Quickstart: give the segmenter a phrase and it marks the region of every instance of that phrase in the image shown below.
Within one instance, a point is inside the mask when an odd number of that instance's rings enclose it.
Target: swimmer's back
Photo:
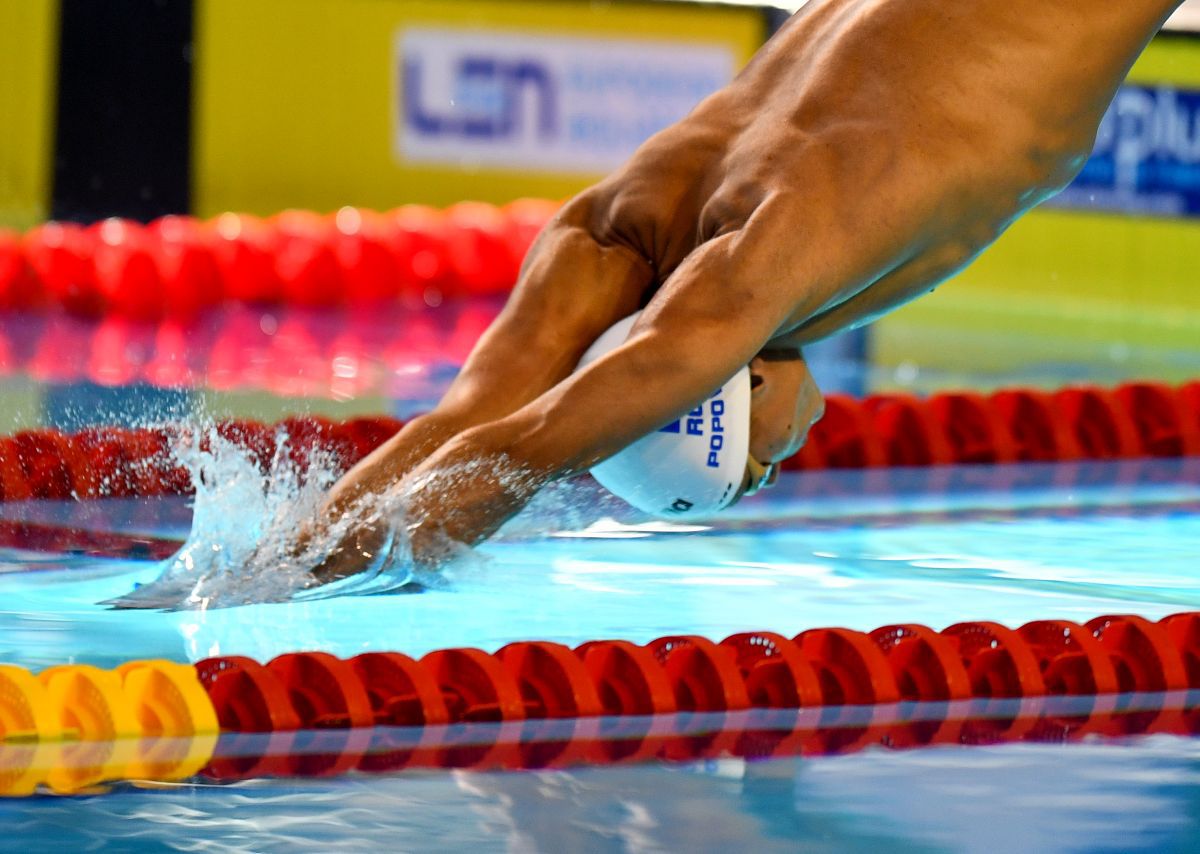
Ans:
[[[788,287],[798,291],[794,327],[878,282],[883,285],[863,319],[890,308],[958,270],[1000,234],[1016,217],[1066,184],[1087,159],[1100,118],[1132,62],[1177,2],[1168,0],[1098,4],[1076,0],[980,0],[952,3],[936,0],[813,0],[791,19],[732,85],[705,100],[687,119],[649,140],[628,164],[590,192],[593,224],[602,238],[627,247],[653,267],[652,289],[664,282],[690,252],[714,237],[741,229],[768,204],[773,232],[764,242],[802,244],[808,257],[777,274],[765,263],[763,287]]]

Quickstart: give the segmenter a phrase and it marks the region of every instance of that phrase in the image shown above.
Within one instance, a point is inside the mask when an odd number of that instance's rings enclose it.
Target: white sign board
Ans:
[[[729,46],[669,41],[516,34],[464,29],[408,28],[396,35],[394,150],[401,162],[564,172],[606,172],[621,164],[646,138],[685,116],[701,99],[732,80],[737,62]]]

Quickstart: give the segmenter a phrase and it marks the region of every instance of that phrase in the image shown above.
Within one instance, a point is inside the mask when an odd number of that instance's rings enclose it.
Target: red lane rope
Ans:
[[[22,235],[0,229],[0,309],[59,310],[92,318],[110,314],[139,319],[187,318],[224,301],[324,307],[367,304],[410,298],[427,301],[507,292],[515,282],[520,263],[534,238],[560,205],[554,202],[526,198],[501,207],[479,202],[463,202],[444,210],[412,205],[385,212],[345,208],[327,216],[293,209],[266,219],[228,212],[208,221],[170,215],[144,226],[131,220],[108,219],[87,227],[65,222],[48,222]]]
[[[859,401],[843,395],[827,395],[826,415],[812,427],[806,447],[783,465],[785,469],[858,468],[882,466],[1122,459],[1140,457],[1200,456],[1200,380],[1179,386],[1153,382],[1133,382],[1110,389],[1089,386],[1065,388],[1054,392],[1017,388],[984,395],[973,392],[944,392],[922,400],[906,394],[877,394]]]
[[[183,542],[179,539],[142,534],[115,533],[82,529],[65,524],[46,524],[35,522],[0,521],[0,546],[28,551],[58,554],[67,553],[97,557],[155,560],[162,560],[176,553]],[[61,565],[55,561],[44,564],[33,563],[26,568],[35,571],[44,568],[60,569]]]
[[[1161,692],[1200,688],[1200,613],[1188,611],[1155,622],[1133,615],[1102,616],[1081,625],[1066,620],[1036,621],[1012,630],[991,622],[962,622],[939,632],[918,624],[890,625],[868,633],[842,628],[810,629],[790,639],[775,633],[738,633],[718,643],[693,635],[668,636],[640,645],[614,640],[589,641],[575,649],[545,641],[513,642],[493,655],[471,648],[440,649],[416,660],[398,653],[368,653],[345,661],[325,653],[288,653],[264,665],[243,657],[214,657],[195,664],[225,730],[257,732],[286,729],[447,723],[733,711],[751,708],[806,708],[983,698]]]
[[[188,494],[194,490],[189,473],[175,462],[171,448],[180,435],[179,427],[136,428],[90,428],[70,435],[51,429],[23,431],[0,440],[0,501],[36,499],[84,499],[104,497],[140,497]],[[275,453],[279,436],[286,436],[288,457],[303,471],[314,449],[324,450],[338,467],[348,468],[396,432],[403,422],[386,416],[352,419],[339,423],[317,416],[297,416],[284,419],[272,426],[254,420],[228,420],[215,425],[217,434],[249,451],[265,472]]]
[[[925,399],[899,394],[874,395],[861,400],[842,395],[829,395],[826,416],[813,427],[804,450],[783,464],[790,470],[950,464],[1123,459],[1143,457],[1200,456],[1200,380],[1176,388],[1162,383],[1130,383],[1111,389],[1078,386],[1051,393],[1026,389],[1002,390],[986,396],[968,392],[939,393]],[[93,428],[69,435],[52,429],[23,431],[0,440],[0,501],[187,494],[193,489],[188,473],[173,462],[170,448],[180,428],[168,426],[149,429]],[[253,420],[231,420],[215,425],[219,434],[252,452],[263,468],[272,459],[279,436],[287,436],[290,459],[302,468],[314,448],[324,449],[340,467],[350,467],[402,427],[400,420],[386,417],[357,418],[339,423],[315,416],[294,416],[270,426]]]
[[[407,727],[378,726],[365,730],[288,730],[222,733],[203,776],[223,782],[270,776],[326,776],[345,772],[392,773],[414,768],[536,769],[652,761],[681,762],[732,757],[758,760],[796,756],[848,754],[872,747],[907,749],[939,745],[982,746],[1018,741],[1059,743],[1097,737],[1120,738],[1143,734],[1200,735],[1200,717],[1194,693],[1170,692],[1100,697],[1043,697],[808,709],[749,709],[737,712],[673,713],[627,718],[546,718],[513,723],[475,722]]]
[[[791,638],[768,632],[735,634],[718,643],[698,636],[668,636],[643,645],[616,640],[586,642],[575,649],[545,641],[511,643],[492,655],[473,648],[445,649],[414,659],[399,653],[366,653],[344,660],[325,653],[289,653],[264,664],[236,656],[205,659],[194,666],[220,721],[223,745],[205,773],[223,779],[280,774],[397,770],[404,767],[530,767],[654,758],[679,760],[724,755],[755,757],[853,751],[871,745],[974,744],[1152,732],[1197,733],[1200,723],[1191,691],[1200,688],[1200,613],[1180,613],[1155,622],[1134,615],[1102,616],[1081,625],[1063,620],[1031,622],[1014,630],[992,622],[962,622],[939,632],[918,624],[897,624],[866,633],[842,628],[812,629]]]

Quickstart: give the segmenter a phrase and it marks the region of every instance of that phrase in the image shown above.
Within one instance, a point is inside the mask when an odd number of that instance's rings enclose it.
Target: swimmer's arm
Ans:
[[[566,204],[545,228],[527,254],[516,286],[502,311],[474,347],[466,363],[434,410],[411,421],[404,428],[354,467],[332,490],[322,515],[329,518],[345,512],[357,499],[389,490],[444,443],[465,430],[503,418],[541,395],[571,373],[585,349],[611,324],[635,311],[652,274],[649,264],[622,246],[604,244],[593,237],[594,193],[587,191]]]
[[[408,477],[404,489],[415,560],[420,564],[436,564],[443,555],[447,539],[473,546],[493,533],[548,482],[582,472],[702,402],[751,359],[795,309],[787,288],[763,289],[761,281],[781,280],[780,271],[762,269],[780,259],[769,252],[753,251],[753,236],[742,231],[719,236],[688,257],[647,307],[626,343],[508,416],[459,434]]]
[[[482,336],[436,409],[461,421],[481,424],[505,417],[538,397],[570,374],[588,346],[614,322],[633,313],[654,272],[648,263],[623,245],[602,242],[596,238],[597,194],[594,187],[569,201],[540,234],[524,260],[518,282],[499,316]]]

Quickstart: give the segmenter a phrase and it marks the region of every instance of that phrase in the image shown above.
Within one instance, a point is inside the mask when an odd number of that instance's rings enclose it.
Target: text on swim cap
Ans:
[[[719,467],[719,453],[723,446],[724,440],[723,434],[724,430],[721,418],[725,411],[724,401],[718,398],[711,401],[711,431],[709,439],[709,451],[707,462],[707,467]]]
[[[706,464],[711,469],[721,468],[721,450],[725,445],[725,425],[721,421],[721,417],[725,415],[725,401],[720,396],[723,389],[718,389],[708,403],[708,457]],[[704,403],[690,411],[684,420],[684,432],[689,435],[704,436]]]
[[[709,423],[707,467],[720,468],[720,453],[724,445],[724,426],[722,420],[725,413],[725,402],[720,396],[724,389],[719,389],[709,401]],[[704,403],[689,411],[684,418],[670,423],[658,431],[665,433],[681,433],[681,425],[686,436],[705,437],[705,422]]]

